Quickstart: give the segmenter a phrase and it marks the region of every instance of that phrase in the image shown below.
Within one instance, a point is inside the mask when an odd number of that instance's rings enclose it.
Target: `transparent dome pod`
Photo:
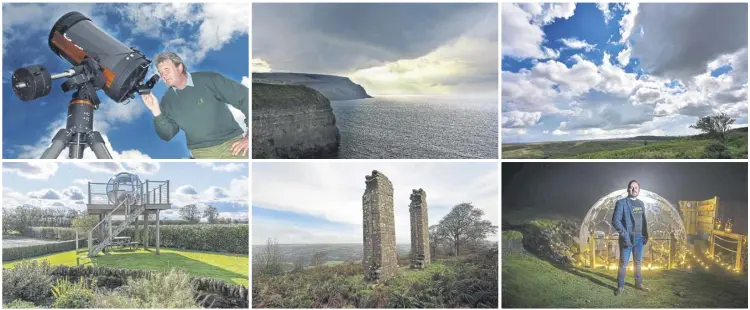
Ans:
[[[109,180],[106,191],[109,202],[117,206],[125,200],[129,200],[128,204],[132,205],[137,203],[141,195],[142,185],[143,184],[138,176],[131,173],[123,172],[116,175]]]
[[[685,227],[678,211],[674,206],[661,196],[647,190],[641,189],[638,199],[644,202],[649,235],[649,243],[644,247],[643,268],[667,268],[671,251],[672,259],[672,269],[684,265],[687,244]],[[603,267],[613,269],[617,266],[619,258],[619,235],[612,225],[612,218],[616,201],[623,198],[627,197],[627,191],[623,189],[611,193],[598,200],[588,211],[580,229],[578,240],[584,255],[584,262],[590,264],[592,244],[596,256],[595,267]],[[631,256],[630,263],[632,268],[633,261]],[[593,243],[589,238],[594,237]]]

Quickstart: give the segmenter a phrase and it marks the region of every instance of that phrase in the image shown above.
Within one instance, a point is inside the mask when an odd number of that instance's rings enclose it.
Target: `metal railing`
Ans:
[[[169,181],[146,181],[145,185],[144,200],[147,204],[169,204]]]
[[[148,204],[170,204],[169,181],[152,181],[148,180],[137,188],[134,194],[137,200],[135,204],[139,204],[143,203]],[[107,183],[93,183],[89,182],[88,187],[88,204],[105,204],[114,205],[111,200],[107,190]]]

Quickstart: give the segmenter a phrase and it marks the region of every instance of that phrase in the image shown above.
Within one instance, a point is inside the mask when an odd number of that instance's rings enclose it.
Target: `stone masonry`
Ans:
[[[397,271],[397,259],[395,233],[393,190],[392,184],[386,176],[375,170],[372,174],[365,177],[366,188],[362,198],[363,204],[363,244],[364,254],[362,262],[365,280],[377,282],[386,281],[395,275]]]
[[[426,200],[426,193],[422,188],[414,190],[410,197],[411,201],[409,206],[411,230],[411,252],[412,256],[410,268],[417,269],[422,269],[430,263],[429,237],[428,208]]]

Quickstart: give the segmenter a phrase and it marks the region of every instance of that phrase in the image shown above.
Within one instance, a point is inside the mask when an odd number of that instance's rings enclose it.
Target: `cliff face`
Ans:
[[[331,101],[338,100],[351,100],[355,99],[372,98],[366,92],[363,87],[352,82],[349,78],[337,76],[317,74],[289,73],[253,73],[253,82],[267,83],[272,84],[292,84],[305,85],[318,91]]]
[[[258,83],[254,82],[252,90],[252,152],[253,158],[333,158],[337,156],[340,142],[340,135],[336,125],[335,117],[329,100],[316,90],[302,85],[285,85]]]

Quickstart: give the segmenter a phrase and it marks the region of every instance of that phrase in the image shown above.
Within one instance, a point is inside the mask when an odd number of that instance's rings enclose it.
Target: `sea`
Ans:
[[[464,98],[453,96],[379,96],[372,98],[331,102],[341,136],[339,158],[346,159],[498,159],[498,97],[472,97]]]

